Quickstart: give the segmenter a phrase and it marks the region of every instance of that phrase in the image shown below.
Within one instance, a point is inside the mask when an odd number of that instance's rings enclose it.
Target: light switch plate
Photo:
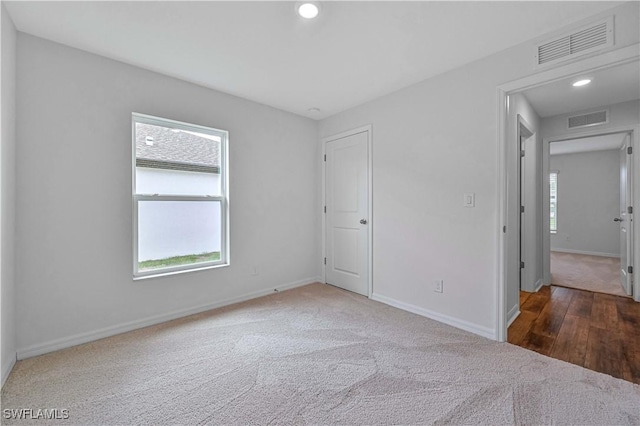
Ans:
[[[464,196],[464,206],[467,207],[475,207],[475,193],[465,193]]]

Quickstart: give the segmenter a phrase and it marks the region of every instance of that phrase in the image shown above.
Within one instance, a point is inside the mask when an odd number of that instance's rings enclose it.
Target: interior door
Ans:
[[[632,232],[632,215],[628,209],[632,205],[632,168],[631,139],[630,134],[627,134],[620,152],[620,217],[613,219],[619,222],[620,228],[620,254],[620,280],[627,294],[632,295],[632,275],[630,272],[630,268],[633,257]]]
[[[368,209],[368,131],[359,133],[328,142],[325,147],[326,159],[325,171],[326,183],[325,199],[326,207],[326,263],[325,270],[326,282],[350,291],[368,296],[368,252],[369,248],[368,233],[369,222]]]

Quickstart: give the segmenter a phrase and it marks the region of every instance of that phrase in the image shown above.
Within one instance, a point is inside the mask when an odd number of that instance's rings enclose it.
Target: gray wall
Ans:
[[[500,233],[498,222],[498,136],[496,94],[496,86],[536,73],[532,60],[533,43],[525,43],[327,118],[320,123],[320,136],[325,137],[367,124],[373,124],[373,232],[374,294],[394,303],[450,322],[485,335],[494,335],[496,322],[497,244]],[[616,49],[638,42],[637,4],[629,3],[599,16],[616,15]],[[466,191],[476,193],[476,208],[463,207],[463,195]],[[433,280],[444,279],[444,293],[433,293]]]
[[[157,320],[191,309],[258,294],[286,284],[315,281],[320,276],[319,229],[320,207],[315,193],[320,172],[316,154],[317,123],[305,118],[21,33],[18,37],[17,172],[19,222],[17,228],[17,331],[19,355],[31,355]],[[132,282],[131,112],[142,113],[230,131],[230,220],[231,267],[221,268]],[[256,265],[259,275],[250,274]]]
[[[320,147],[315,144],[318,134],[324,136],[373,123],[374,199],[374,293],[491,337],[495,333],[498,219],[496,86],[535,73],[530,55],[533,43],[525,43],[328,118],[320,124],[264,106],[25,35],[18,36],[18,84],[17,213],[17,315],[18,347],[31,354],[81,339],[92,339],[104,332],[195,307],[253,294],[289,282],[302,282],[320,274]],[[134,111],[221,128],[231,131],[231,267],[152,280],[131,282],[130,112]],[[599,16],[616,13],[616,49],[638,42],[637,4],[629,3]],[[463,192],[476,192],[476,208],[462,208]],[[444,279],[444,294],[433,293],[433,279]],[[259,266],[260,276],[251,276],[252,266]]]
[[[14,254],[15,242],[15,159],[16,137],[15,125],[16,103],[15,89],[16,77],[16,30],[7,13],[4,4],[0,5],[2,40],[1,49],[2,54],[1,85],[1,126],[0,173],[0,265],[1,319],[1,363],[2,385],[8,374],[16,357],[15,326],[15,258]]]
[[[610,123],[588,128],[588,131],[605,133],[609,131],[623,127],[637,126],[640,122],[640,101],[635,100],[627,102],[603,106],[609,108],[610,116]],[[571,129],[567,129],[567,118],[576,112],[543,118],[541,121],[541,130],[543,139],[555,139],[570,138],[577,134],[581,134],[585,132],[585,128]],[[543,260],[544,282],[549,284],[551,280],[550,265],[550,259],[551,235],[549,232],[549,185],[543,185],[543,212],[544,216],[543,221],[545,228],[543,235]],[[543,173],[546,173],[549,169],[549,144],[546,140],[543,144]]]
[[[637,100],[610,105],[604,105],[599,108],[593,108],[588,111],[596,110],[603,108],[608,108],[610,113],[610,119],[609,123],[588,128],[567,129],[567,120],[569,116],[577,115],[576,112],[548,117],[543,118],[541,122],[542,129],[542,137],[545,138],[555,137],[561,135],[571,135],[584,133],[586,131],[596,131],[605,130],[621,126],[635,125],[639,123],[640,119],[640,101]]]
[[[550,170],[558,170],[558,232],[551,235],[551,250],[566,251],[588,254],[597,254],[615,256],[620,256],[620,226],[612,219],[619,216],[620,188],[620,150],[609,150],[604,151],[555,155],[550,156]]]

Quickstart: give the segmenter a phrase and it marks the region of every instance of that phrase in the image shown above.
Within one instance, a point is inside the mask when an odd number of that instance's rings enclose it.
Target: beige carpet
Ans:
[[[584,290],[621,296],[627,296],[620,282],[620,259],[616,258],[557,252],[551,251],[551,283],[562,286]]]
[[[63,421],[34,420],[31,424],[240,424],[477,424],[494,425],[513,424],[640,425],[640,386],[550,358],[506,343],[500,344],[323,284],[315,284],[18,362],[2,392],[2,408],[68,408],[70,419]]]

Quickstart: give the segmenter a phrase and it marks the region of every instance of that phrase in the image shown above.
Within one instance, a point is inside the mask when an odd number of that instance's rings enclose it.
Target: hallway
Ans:
[[[545,286],[537,293],[520,292],[521,314],[508,329],[508,342],[545,355],[632,382],[640,385],[640,304],[629,298],[562,287],[553,286]]]

